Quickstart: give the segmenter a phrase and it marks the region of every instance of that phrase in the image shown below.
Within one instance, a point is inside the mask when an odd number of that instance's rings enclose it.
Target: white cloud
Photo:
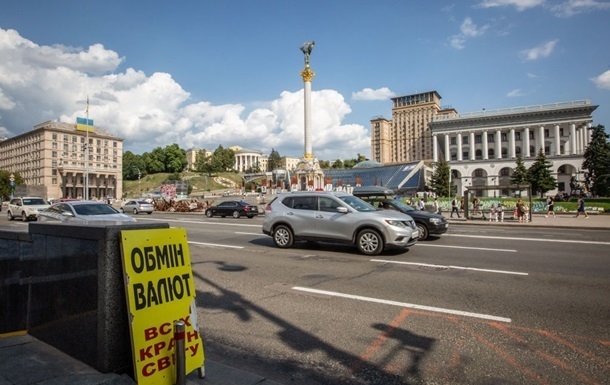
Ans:
[[[396,94],[386,87],[383,87],[378,89],[374,90],[370,88],[365,88],[360,91],[352,93],[352,100],[386,100],[392,98],[396,96]]]
[[[589,79],[592,80],[597,87],[603,89],[609,89],[610,91],[610,70],[608,70],[596,77]]]
[[[489,27],[488,25],[478,28],[476,24],[474,24],[471,17],[465,18],[460,27],[460,33],[452,36],[449,39],[451,46],[457,49],[463,49],[465,46],[466,39],[480,36],[484,34]]]
[[[545,0],[485,0],[478,4],[480,7],[487,8],[509,6],[514,6],[518,11],[522,11],[531,8],[545,4]]]
[[[218,105],[205,101],[193,101],[190,94],[167,73],[155,73],[149,76],[137,69],[129,68],[119,74],[116,70],[124,58],[96,43],[85,50],[62,46],[39,46],[20,36],[15,30],[0,30],[0,135],[15,136],[42,122],[59,119],[73,123],[77,117],[85,117],[85,102],[88,95],[90,102],[89,116],[96,126],[124,139],[124,148],[138,154],[175,143],[184,149],[193,147],[211,149],[236,145],[259,150],[268,155],[274,148],[283,156],[302,156],[304,151],[304,112],[303,89],[295,92],[284,91],[274,100],[269,101],[250,111],[240,103]],[[319,159],[354,158],[358,152],[368,157],[370,150],[370,139],[368,129],[360,125],[345,125],[341,123],[351,111],[343,96],[334,90],[312,91],[312,142],[314,153]],[[390,95],[390,90],[382,88],[371,92],[360,91],[358,97]]]
[[[527,73],[527,77],[530,78],[536,78],[539,77],[535,74],[531,73]]]
[[[505,96],[510,97],[517,97],[522,96],[525,94],[520,90],[522,89],[515,89],[511,91]]]
[[[535,60],[548,57],[553,51],[555,47],[559,40],[557,39],[555,40],[549,41],[538,46],[530,49],[522,50],[519,54],[524,60],[529,61]]]
[[[577,14],[595,10],[606,10],[610,9],[610,3],[606,2],[602,2],[594,0],[569,0],[561,4],[551,7],[552,12],[557,16],[562,17],[569,17]]]

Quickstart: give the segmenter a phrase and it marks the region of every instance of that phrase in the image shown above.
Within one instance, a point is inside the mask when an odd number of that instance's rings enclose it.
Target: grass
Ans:
[[[211,177],[207,175],[193,172],[185,172],[181,174],[181,179],[188,182],[193,187],[191,195],[201,196],[209,192],[219,192],[235,189],[219,183],[216,177],[220,177],[234,182],[237,189],[241,188],[242,180],[238,174],[232,173],[220,173]],[[159,173],[155,174],[150,174],[143,177],[139,180],[123,180],[123,197],[136,197],[140,196],[139,191],[145,195],[151,194],[159,189],[162,183],[166,181],[173,174],[167,173]]]

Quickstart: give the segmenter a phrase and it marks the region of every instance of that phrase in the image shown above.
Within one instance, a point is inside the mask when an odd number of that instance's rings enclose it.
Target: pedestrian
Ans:
[[[516,205],[517,213],[517,217],[519,221],[520,222],[524,222],[525,216],[525,205],[521,198],[519,198],[517,203]]]
[[[497,208],[497,214],[496,221],[498,221],[503,222],[504,220],[503,204],[500,202],[499,201]]]
[[[436,197],[434,197],[433,204],[433,213],[437,214],[441,214],[440,207],[438,202],[438,198]]]
[[[423,198],[420,198],[418,204],[419,210],[421,211],[425,211],[425,203]]]
[[[460,217],[458,206],[458,199],[457,194],[451,202],[452,211],[451,212],[450,217],[453,218],[453,214],[454,212],[457,214],[457,218],[461,218]]]
[[[577,218],[579,217],[581,213],[584,214],[586,219],[590,218],[589,217],[588,213],[585,210],[585,203],[583,195],[580,195],[578,202],[578,205],[576,217]]]
[[[553,218],[555,218],[554,205],[554,201],[552,197],[550,196],[549,195],[546,202],[547,206],[547,215],[544,216],[547,217],[551,215],[552,213]]]
[[[494,203],[491,203],[490,210],[489,222],[496,221],[497,223],[497,213],[496,208]]]

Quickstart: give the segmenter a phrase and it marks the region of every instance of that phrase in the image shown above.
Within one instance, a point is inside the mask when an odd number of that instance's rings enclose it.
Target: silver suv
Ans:
[[[30,219],[37,220],[39,211],[45,210],[51,206],[42,197],[15,197],[9,202],[7,210],[7,216],[8,220],[12,220],[16,217],[20,217],[24,222]]]
[[[273,237],[275,245],[280,248],[290,248],[296,240],[339,242],[356,245],[361,253],[368,255],[376,255],[386,248],[396,248],[405,249],[417,242],[419,234],[413,219],[407,215],[396,211],[380,210],[358,198],[350,194],[339,192],[293,192],[279,195],[266,206],[262,232]]]

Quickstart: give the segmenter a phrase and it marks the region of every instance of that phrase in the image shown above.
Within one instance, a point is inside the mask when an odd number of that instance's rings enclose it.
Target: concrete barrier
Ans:
[[[53,346],[103,373],[132,374],[133,367],[120,247],[120,231],[130,229],[144,230],[158,228],[169,228],[168,223],[109,225],[73,225],[49,223],[30,223],[28,232],[0,231],[0,334],[24,330],[36,338]]]

